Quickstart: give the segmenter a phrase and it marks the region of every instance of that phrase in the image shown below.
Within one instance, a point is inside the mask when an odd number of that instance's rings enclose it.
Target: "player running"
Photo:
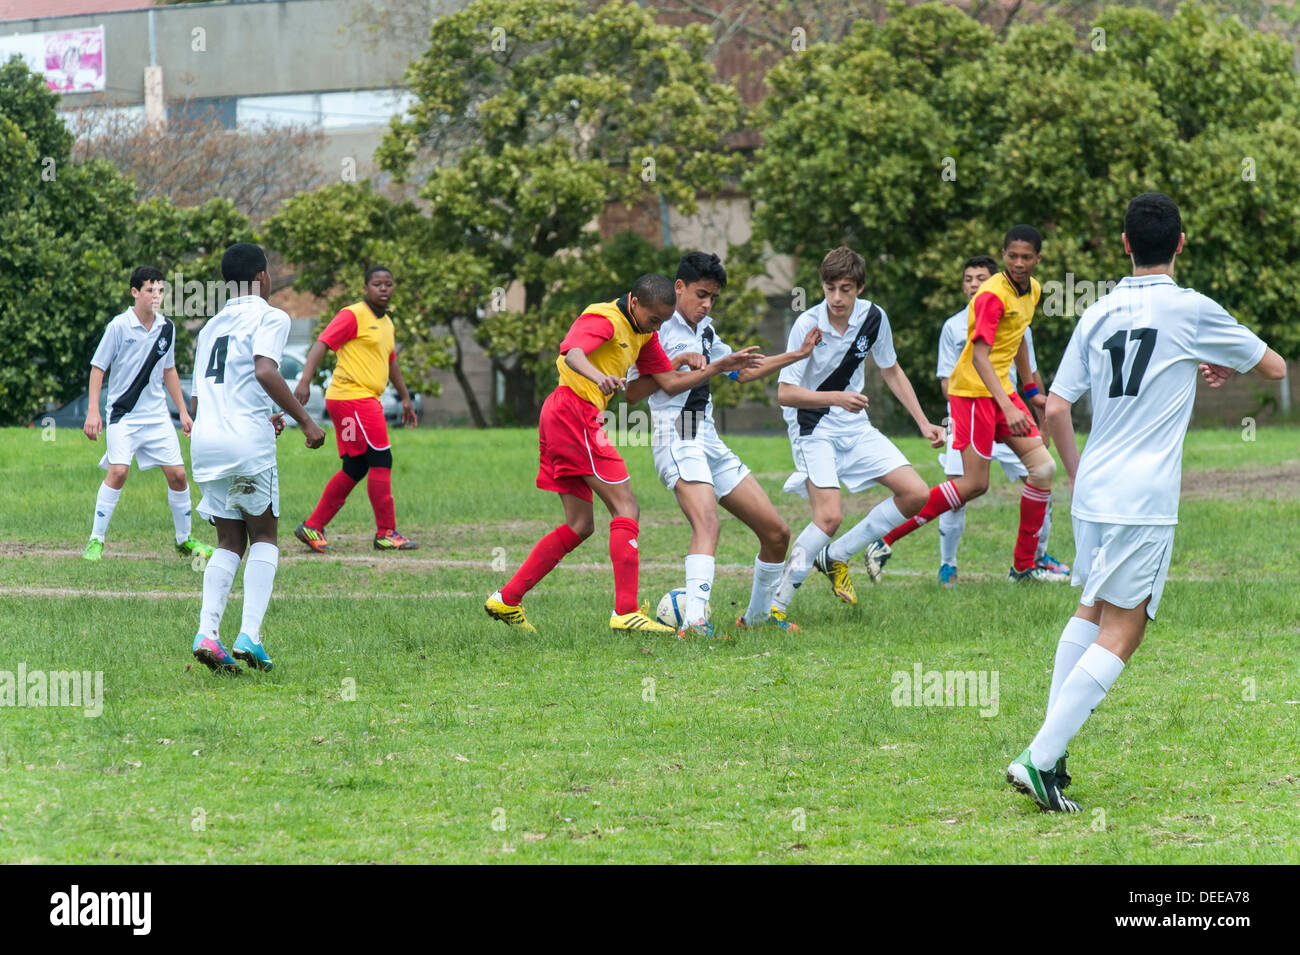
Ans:
[[[1029,745],[1008,767],[1007,780],[1047,811],[1078,812],[1079,805],[1061,794],[1070,781],[1065,765],[1066,747],[1108,692],[1143,639],[1148,620],[1155,617],[1170,564],[1180,491],[1182,447],[1194,402],[1198,364],[1213,387],[1235,372],[1255,371],[1266,379],[1281,379],[1286,372],[1284,360],[1210,298],[1173,282],[1174,263],[1185,242],[1178,207],[1167,195],[1146,192],[1129,202],[1124,219],[1123,245],[1133,264],[1133,274],[1084,312],[1074,330],[1052,386],[1045,417],[1073,487],[1071,514],[1077,551],[1071,583],[1082,588],[1080,604],[1062,632],[1056,654],[1045,721]],[[1071,405],[1087,392],[1092,400],[1092,426],[1084,451],[1079,455],[1071,419]]]
[[[187,412],[175,363],[175,324],[157,311],[165,293],[164,273],[153,266],[139,266],[129,276],[133,304],[109,323],[91,360],[88,409],[82,432],[93,442],[103,430],[107,449],[99,464],[107,473],[97,493],[91,536],[82,557],[94,562],[102,558],[108,527],[134,458],[142,471],[161,466],[168,488],[168,503],[173,519],[176,552],[183,556],[210,557],[213,549],[194,538],[191,532],[191,499],[180,444],[165,401],[164,386],[179,410],[182,432],[189,437],[193,421]],[[107,393],[108,426],[104,428],[100,411],[100,398],[105,372],[111,370]]]
[[[783,568],[789,542],[789,529],[748,469],[720,438],[715,426],[709,380],[688,369],[673,374],[699,383],[672,396],[660,389],[655,378],[640,379],[633,368],[625,395],[631,404],[648,395],[653,419],[653,454],[658,477],[675,496],[692,529],[691,540],[685,560],[685,623],[677,635],[713,638],[716,632],[705,614],[714,580],[716,549],[720,531],[718,503],[753,530],[759,541],[748,608],[735,624],[741,628],[772,624],[797,633],[797,625],[771,616],[772,599]],[[755,380],[808,357],[821,337],[819,329],[808,330],[798,350],[765,358],[752,366],[733,369],[723,363],[734,350],[717,335],[709,313],[727,282],[726,273],[718,255],[695,251],[681,258],[675,280],[676,311],[659,329],[659,341],[671,361],[680,367],[682,355],[699,354],[704,362],[738,383]]]
[[[957,509],[987,491],[994,444],[1000,440],[1010,447],[1027,471],[1020,503],[1020,520],[1009,577],[1012,582],[1060,580],[1060,575],[1036,563],[1039,538],[1051,493],[1055,464],[1028,410],[1008,375],[1014,360],[1026,381],[1031,379],[1024,336],[1042,292],[1032,273],[1041,259],[1041,235],[1028,225],[1015,225],[1005,234],[1002,253],[1006,269],[982,283],[968,306],[968,338],[949,381],[948,394],[953,432],[952,448],[961,453],[963,474],[931,489],[921,511],[867,546],[868,569],[877,578],[895,542],[947,511]],[[1040,412],[1046,399],[1033,384],[1025,390]]]
[[[967,341],[968,329],[968,307],[964,307],[943,324],[939,341],[936,373],[946,401],[950,379]],[[966,511],[964,506],[942,513],[938,520],[941,562],[938,577],[945,589],[957,584],[957,551],[964,528]],[[996,261],[989,256],[979,255],[968,259],[963,266],[962,289],[969,303],[980,286],[997,271]],[[1065,581],[1070,569],[1046,552],[1051,526],[1052,508],[1050,497],[1038,538],[1035,564],[1051,571]],[[1023,481],[1027,478],[1027,471],[1014,452],[1002,442],[995,442],[993,458],[1000,464],[1009,481]],[[948,477],[960,477],[963,473],[961,454],[952,449],[951,409],[949,411],[947,451],[939,457]],[[1026,326],[1024,334],[1028,366],[1033,378],[1032,386],[1025,388],[1028,396],[1044,392],[1037,368],[1031,329]],[[1014,363],[1008,373],[1013,387],[1018,385],[1017,369]]]
[[[194,367],[192,457],[193,474],[203,493],[198,512],[216,524],[219,547],[205,565],[199,627],[193,643],[193,656],[213,670],[240,671],[239,659],[256,669],[271,670],[272,663],[263,646],[259,631],[269,602],[278,563],[277,528],[279,497],[275,439],[283,428],[283,413],[270,414],[272,400],[300,425],[307,447],[315,449],[324,444],[324,433],[292,393],[277,367],[292,323],[287,313],[266,303],[271,286],[265,253],[258,245],[238,243],[225,250],[221,265],[223,280],[251,293],[231,299],[199,332]],[[231,654],[221,642],[219,632],[225,606],[247,544],[249,553],[243,579],[244,602],[240,631]]]
[[[394,502],[391,485],[392,453],[380,396],[391,381],[401,401],[404,427],[415,428],[417,419],[396,358],[394,324],[387,310],[396,285],[389,269],[377,265],[365,271],[365,299],[339,311],[312,346],[293,394],[305,406],[312,382],[327,347],[338,354],[338,363],[325,396],[327,410],[333,423],[342,467],[328,482],[313,513],[297,526],[293,534],[316,553],[330,553],[324,530],[363,476],[367,478],[367,490],[377,525],[373,545],[377,550],[413,550],[420,545],[396,532]]]
[[[676,633],[638,609],[638,503],[630,488],[627,467],[601,427],[601,415],[613,393],[626,385],[625,375],[634,363],[642,376],[651,376],[670,394],[688,390],[715,373],[749,364],[748,350],[723,360],[727,367],[700,368],[695,376],[669,376],[672,367],[655,332],[673,313],[676,302],[674,283],[663,275],[641,275],[629,293],[614,301],[589,305],[565,334],[557,361],[560,383],[543,404],[539,422],[539,455],[538,488],[559,493],[566,520],[538,542],[516,574],[484,603],[489,616],[534,633],[521,606],[522,598],[570,552],[594,532],[593,492],[601,498],[611,514],[609,545],[615,588],[615,608],[609,624],[613,630]]]
[[[936,448],[944,444],[944,429],[926,419],[910,383],[897,361],[888,317],[879,306],[859,297],[865,285],[865,259],[845,246],[829,252],[819,266],[824,300],[794,320],[787,349],[796,352],[815,327],[822,335],[809,357],[782,368],[778,380],[778,399],[786,418],[796,470],[783,486],[785,491],[810,498],[814,519],[797,537],[779,582],[771,615],[782,621],[794,593],[814,566],[828,577],[835,595],[848,604],[857,602],[847,563],[872,540],[921,508],[926,499],[926,484],[893,443],[872,425],[866,413],[864,358],[870,353],[888,387],[917,424],[921,434]],[[854,494],[879,482],[894,494],[875,506],[861,522],[832,542],[842,520],[841,482]],[[868,564],[873,581],[880,577]]]

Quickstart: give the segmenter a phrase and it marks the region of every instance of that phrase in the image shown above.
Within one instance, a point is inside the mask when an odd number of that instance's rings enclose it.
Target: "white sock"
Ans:
[[[121,494],[121,489],[110,488],[106,483],[101,483],[97,495],[92,532],[92,537],[104,543],[107,528],[113,512]]]
[[[191,532],[191,502],[190,493],[188,488],[181,490],[174,490],[168,487],[168,503],[172,514],[177,543],[183,544],[189,539]]]
[[[960,508],[944,512],[938,518],[938,526],[941,560],[942,564],[956,567],[958,546],[964,530],[966,515],[965,505]]]
[[[1040,770],[1052,770],[1090,714],[1102,701],[1124,668],[1124,663],[1113,653],[1094,643],[1083,654],[1062,684],[1056,700],[1043,725],[1030,745],[1031,762]]]
[[[768,618],[776,589],[780,581],[785,563],[769,563],[755,557],[754,572],[750,601],[744,616],[745,623],[751,626],[761,624]]]
[[[710,598],[715,572],[715,559],[713,555],[703,554],[688,554],[685,558],[685,598],[684,621],[689,625],[706,618],[705,610]]]
[[[254,643],[261,644],[260,629],[271,595],[278,562],[278,547],[268,542],[257,542],[250,546],[243,578],[244,600],[240,632],[248,635]]]
[[[200,615],[199,632],[219,640],[220,625],[241,558],[233,552],[225,549],[216,549],[206,565],[203,577],[203,597]]]
[[[784,566],[773,600],[773,606],[783,611],[787,608],[796,590],[812,570],[814,560],[817,554],[830,540],[830,536],[826,534],[814,523],[810,523],[800,534],[792,546],[790,554]]]
[[[857,554],[865,550],[866,546],[906,520],[892,497],[875,506],[863,520],[838,538],[830,545],[828,556],[834,560],[848,562]]]
[[[1041,558],[1047,551],[1052,519],[1052,504],[1050,496],[1047,502],[1042,526],[1039,531],[1036,558]]]
[[[1050,712],[1059,694],[1060,687],[1085,651],[1095,643],[1099,630],[1099,625],[1076,616],[1070,618],[1063,630],[1059,639],[1046,712]]]

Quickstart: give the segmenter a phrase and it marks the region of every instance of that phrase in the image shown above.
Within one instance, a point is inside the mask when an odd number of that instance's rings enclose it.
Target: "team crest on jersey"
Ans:
[[[865,358],[870,348],[870,343],[867,335],[859,335],[854,346],[856,357],[860,358]]]
[[[165,355],[169,344],[160,337],[156,343],[155,350],[159,356]]]

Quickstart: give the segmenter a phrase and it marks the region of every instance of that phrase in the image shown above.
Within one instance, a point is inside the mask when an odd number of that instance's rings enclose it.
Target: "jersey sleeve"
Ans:
[[[961,322],[955,322],[950,319],[942,328],[939,342],[938,357],[936,368],[936,377],[941,379],[951,377],[965,344],[964,337],[961,332]]]
[[[1024,331],[1023,338],[1028,351],[1028,360],[1031,373],[1038,370],[1032,336],[1031,328],[1027,325]]]
[[[880,327],[875,341],[871,349],[871,355],[878,368],[883,369],[890,368],[897,364],[897,357],[892,336],[892,330],[886,313],[882,308]]]
[[[641,346],[635,364],[636,368],[640,375],[650,375],[672,371],[672,366],[660,342],[657,332]]]
[[[974,303],[976,319],[974,330],[971,341],[982,341],[992,346],[994,342],[997,327],[1005,311],[1005,307],[1002,301],[995,293],[985,291],[977,294]]]
[[[118,324],[114,321],[105,330],[91,360],[91,365],[105,371],[109,369],[116,354],[118,343]]]
[[[175,349],[176,331],[175,324],[173,321],[173,332],[171,341],[168,348],[167,354],[164,356],[162,364],[164,369],[175,368]]]
[[[572,325],[562,342],[559,349],[561,356],[574,347],[588,354],[597,347],[614,336],[613,322],[605,316],[593,313],[584,313]]]
[[[1050,389],[1051,393],[1059,396],[1072,403],[1078,400],[1089,388],[1090,377],[1087,362],[1087,348],[1077,326],[1072,334]]]
[[[1259,337],[1238,322],[1216,302],[1202,295],[1196,342],[1197,353],[1193,356],[1199,360],[1228,367],[1239,373],[1245,373],[1254,368],[1265,355],[1268,346]]]
[[[279,364],[291,327],[291,320],[287,313],[279,309],[271,308],[263,315],[254,333],[253,344],[253,356],[267,357]]]
[[[345,308],[338,312],[318,338],[332,350],[337,352],[340,347],[347,342],[357,337],[358,327],[356,316],[350,309]]]
[[[787,343],[787,351],[797,351],[802,347],[804,338],[815,324],[815,319],[809,318],[809,313],[805,313],[792,324]],[[803,381],[811,356],[809,356],[784,367],[780,370],[777,382],[797,386],[803,386]]]

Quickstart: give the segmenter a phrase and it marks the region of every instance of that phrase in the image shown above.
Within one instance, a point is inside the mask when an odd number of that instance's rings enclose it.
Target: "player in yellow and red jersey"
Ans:
[[[326,406],[333,423],[342,467],[329,481],[315,510],[294,532],[297,538],[318,553],[330,552],[324,530],[364,475],[367,479],[367,489],[376,522],[375,548],[381,550],[411,550],[420,546],[396,532],[394,503],[391,486],[392,453],[380,397],[391,380],[401,400],[405,427],[415,427],[417,419],[394,352],[395,330],[388,309],[395,287],[391,270],[374,266],[365,273],[365,299],[339,311],[310,350],[294,394],[302,404],[308,400],[310,385],[327,347],[338,353],[337,365],[326,394]]]
[[[512,578],[486,601],[485,611],[494,618],[532,632],[521,605],[522,598],[570,552],[594,532],[593,491],[611,513],[609,547],[615,586],[615,603],[610,629],[675,633],[638,609],[638,503],[630,488],[627,467],[602,428],[602,414],[611,396],[626,385],[626,373],[635,364],[642,377],[653,377],[666,392],[675,393],[690,389],[720,371],[746,367],[758,359],[748,350],[729,357],[731,364],[726,368],[704,365],[702,356],[691,356],[692,374],[672,375],[673,368],[658,339],[657,330],[674,313],[676,295],[673,281],[659,274],[641,275],[629,293],[614,301],[589,305],[571,327],[560,346],[558,388],[544,401],[539,420],[539,465],[537,487],[560,494],[565,521],[541,539]]]

